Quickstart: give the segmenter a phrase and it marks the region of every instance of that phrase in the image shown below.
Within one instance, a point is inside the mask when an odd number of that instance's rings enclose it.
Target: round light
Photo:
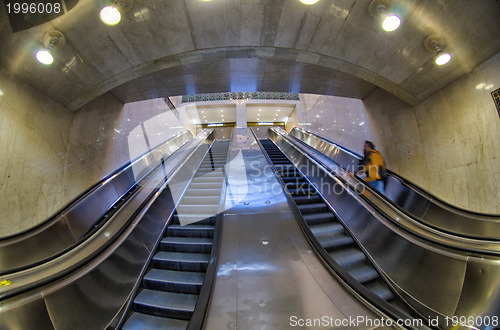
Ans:
[[[388,15],[384,20],[382,24],[383,29],[386,31],[390,32],[396,30],[400,25],[401,21],[399,17],[395,15]]]
[[[436,57],[435,62],[438,65],[443,65],[447,63],[451,60],[451,55],[448,53],[438,53],[440,54]]]
[[[121,19],[121,15],[119,11],[116,7],[112,6],[106,6],[101,9],[100,14],[100,18],[102,22],[108,25],[114,25],[118,24]]]
[[[40,50],[36,52],[35,56],[38,61],[43,64],[48,65],[52,64],[53,62],[53,56],[46,50]]]
[[[300,0],[301,2],[307,5],[311,5],[314,4],[320,0]]]

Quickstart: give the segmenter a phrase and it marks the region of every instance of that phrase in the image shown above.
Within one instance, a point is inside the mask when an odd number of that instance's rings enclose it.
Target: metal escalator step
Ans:
[[[297,188],[299,189],[293,188],[287,188],[291,195],[294,196],[304,196],[317,195],[317,191],[314,189],[313,188],[307,189]]]
[[[308,181],[303,177],[282,177],[282,179],[285,183],[289,183],[293,182],[294,183],[304,183]]]
[[[198,176],[200,177],[195,177],[191,182],[191,184],[195,184],[193,183],[200,184],[213,184],[217,183],[221,184],[223,181],[221,176],[221,178],[213,177]]]
[[[220,180],[224,179],[224,175],[222,171],[214,171],[202,172],[198,171],[195,176],[194,179],[201,178],[216,178]]]
[[[192,225],[207,225],[214,226],[216,217],[217,214],[207,215],[203,215],[195,214],[197,215],[183,214],[181,212],[180,216],[179,214],[175,214],[174,217],[174,223],[179,224],[184,226],[187,225],[191,226]]]
[[[301,213],[305,215],[307,214],[314,213],[318,213],[322,212],[327,211],[329,210],[328,206],[324,203],[313,203],[309,204],[302,204],[298,205],[298,207]]]
[[[210,253],[212,246],[212,238],[184,237],[164,237],[160,243],[159,247],[161,251],[178,252],[201,253]]]
[[[385,300],[388,301],[394,298],[394,294],[392,292],[385,283],[381,283],[380,279],[377,281],[373,281],[367,284],[366,288],[375,293],[376,295]]]
[[[221,192],[221,189],[188,189],[185,194],[187,196],[220,196]]]
[[[294,182],[288,182],[290,183],[285,183],[286,188],[290,190],[291,189],[295,189],[310,190],[314,189],[312,185],[311,185],[307,182],[298,183]]]
[[[189,186],[188,185],[188,189],[221,189],[222,187],[222,181],[218,182],[212,183],[203,183],[191,182]]]
[[[191,204],[184,203],[183,199],[179,205],[178,205],[176,209],[177,213],[181,215],[185,214],[202,215],[207,215],[207,217],[218,213],[219,207],[219,203],[215,204],[208,205],[198,204]]]
[[[191,224],[189,225],[170,225],[167,229],[167,236],[193,237],[213,237],[214,231],[214,226],[206,225]],[[182,215],[180,217],[182,220]]]
[[[193,205],[198,204],[208,205],[212,204],[212,205],[221,203],[220,202],[220,197],[218,196],[184,196],[182,199],[181,203],[185,204],[189,204]]]
[[[162,252],[157,253],[152,260],[152,266],[155,268],[182,271],[186,271],[205,272],[210,258],[210,254],[192,253],[168,252]]]
[[[344,233],[344,228],[340,223],[334,222],[327,222],[329,223],[324,223],[312,225],[311,224],[310,228],[314,235],[318,237],[329,236],[336,236],[341,234]],[[332,213],[323,213],[316,215],[319,216],[327,216]]]
[[[320,201],[321,201],[321,197],[318,195],[312,195],[310,196],[296,196],[293,198],[296,204],[298,205],[308,203],[314,203]]]
[[[340,234],[342,235],[330,236],[326,235],[316,237],[324,249],[330,252],[331,251],[335,249],[344,248],[348,246],[351,246],[355,244],[353,239],[349,236]]]
[[[159,316],[163,316],[189,320],[194,310],[199,295],[186,294],[167,292],[145,289],[134,299],[134,310],[140,312]]]
[[[340,250],[329,253],[333,260],[334,260],[341,266],[345,268],[355,264],[364,262],[367,260],[365,255],[362,251],[357,248],[350,248],[348,249]]]
[[[122,327],[123,330],[133,330],[156,329],[183,330],[187,329],[190,321],[163,317],[145,314],[137,312],[133,312],[129,319],[125,323]]]
[[[330,223],[335,222],[336,218],[333,213],[329,212],[323,212],[321,213],[303,214],[303,217],[307,224],[311,226],[315,226],[317,225]]]
[[[201,272],[186,272],[169,270],[159,269],[152,269],[143,277],[143,286],[148,289],[154,290],[193,294],[199,294],[201,286],[202,286],[205,274]]]
[[[347,272],[359,282],[362,284],[366,283],[375,279],[379,277],[379,275],[375,269],[371,266],[366,264],[357,264],[353,266],[345,268]]]

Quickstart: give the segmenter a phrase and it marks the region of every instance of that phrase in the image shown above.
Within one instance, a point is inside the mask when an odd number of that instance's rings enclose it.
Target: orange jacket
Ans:
[[[367,177],[365,182],[371,182],[382,179],[380,175],[379,167],[383,167],[385,170],[385,161],[380,152],[376,150],[372,149],[365,157],[360,163],[360,171],[366,173]]]

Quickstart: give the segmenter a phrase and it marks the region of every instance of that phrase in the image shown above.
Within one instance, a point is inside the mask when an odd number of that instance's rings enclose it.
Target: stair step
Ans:
[[[154,329],[159,329],[186,330],[189,324],[189,321],[163,317],[145,314],[137,312],[132,312],[132,314],[122,327],[123,330],[131,330]]]
[[[345,268],[357,263],[361,263],[366,261],[366,256],[362,251],[357,248],[350,248],[348,249],[334,251],[328,254],[340,265]]]
[[[201,204],[206,205],[213,205],[217,204],[217,206],[220,202],[220,196],[184,196],[181,202],[182,204],[191,205]]]
[[[207,225],[214,226],[217,214],[208,216],[209,215],[196,215],[182,214],[182,212],[179,216],[179,214],[175,214],[174,217],[174,223],[177,225],[190,225],[188,226],[195,225]]]
[[[199,294],[201,286],[202,286],[205,274],[201,272],[188,272],[158,269],[151,269],[144,277],[143,282],[143,286],[148,289],[154,290],[193,294]]]
[[[329,210],[328,206],[324,203],[313,203],[309,204],[304,204],[298,205],[298,207],[302,214],[307,215],[305,214],[315,213],[319,213],[323,211],[327,211]]]
[[[331,212],[321,212],[323,213],[305,214],[303,216],[304,219],[310,226],[328,223],[335,221],[336,219],[335,215]],[[300,206],[299,204],[299,208],[300,210]]]
[[[221,189],[223,185],[222,179],[221,181],[212,183],[208,183],[204,182],[200,183],[196,182],[191,182],[188,187],[188,191],[190,189]]]
[[[213,237],[214,231],[214,226],[208,225],[204,225],[193,224],[189,225],[170,225],[167,229],[167,236],[193,237]],[[180,217],[182,221],[182,214]]]
[[[152,265],[154,268],[171,270],[184,271],[205,272],[210,258],[210,254],[192,253],[166,252],[161,251],[157,253],[152,260]]]
[[[318,238],[328,236],[338,236],[338,235],[343,233],[344,232],[344,228],[341,224],[334,222],[330,222],[326,223],[323,223],[309,226],[314,235]]]
[[[356,279],[356,280],[362,284],[373,280],[379,277],[379,275],[375,269],[373,267],[366,264],[359,264],[361,265],[356,265],[352,267],[347,267],[346,269],[350,275]]]
[[[366,287],[367,288],[381,298],[387,301],[388,301],[394,298],[395,296],[385,283],[381,283],[381,280],[377,281],[374,281],[367,284]]]
[[[184,237],[164,237],[160,243],[159,247],[161,251],[178,252],[201,253],[210,253],[212,246],[212,238]]]
[[[194,310],[199,295],[186,294],[167,292],[145,289],[137,295],[134,301],[134,310],[139,312],[146,313],[158,316],[174,317],[186,320],[189,320]]]
[[[199,215],[207,215],[207,217],[213,216],[214,215],[218,213],[219,209],[219,203],[215,204],[208,205],[198,204],[188,204],[183,201],[185,200],[182,200],[180,204],[176,207],[177,214],[182,215],[186,214]]]
[[[221,193],[221,189],[188,189],[185,194],[185,196],[209,196],[213,197],[217,196],[220,198]]]
[[[314,203],[322,200],[320,196],[318,195],[312,195],[310,196],[296,196],[293,198],[296,204],[300,205],[301,204],[310,203]]]
[[[353,239],[349,236],[343,235],[339,235],[335,236],[327,236],[317,237],[318,240],[324,249],[329,251],[330,252],[336,249],[342,248],[353,245],[355,244]]]

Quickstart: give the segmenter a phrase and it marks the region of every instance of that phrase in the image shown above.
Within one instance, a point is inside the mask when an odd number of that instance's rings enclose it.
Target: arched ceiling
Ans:
[[[402,26],[394,32],[384,32],[367,11],[371,0],[322,0],[310,7],[295,0],[135,0],[132,9],[117,26],[112,27],[101,24],[98,14],[102,1],[81,0],[72,10],[56,19],[28,30],[13,33],[9,25],[5,7],[0,5],[0,66],[66,107],[74,111],[109,90],[124,102],[156,97],[194,93],[240,91],[276,91],[320,93],[332,95],[363,98],[377,87],[382,88],[414,106],[469,72],[500,51],[500,4],[495,0],[392,0],[402,14]],[[63,32],[68,42],[63,49],[55,53],[55,63],[50,66],[42,66],[34,59],[34,52],[40,47],[43,34],[52,28]],[[433,55],[424,50],[424,39],[431,34],[440,34],[446,41],[445,49],[453,55],[452,61],[441,68],[433,64]]]

